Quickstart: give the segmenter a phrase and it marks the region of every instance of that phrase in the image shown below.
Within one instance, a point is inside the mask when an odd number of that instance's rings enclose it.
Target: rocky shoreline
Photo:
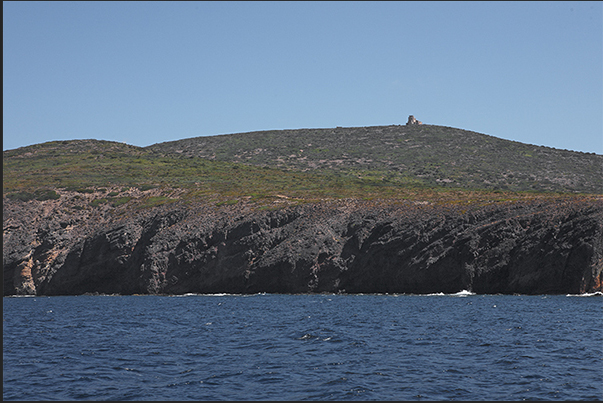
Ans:
[[[126,208],[68,209],[58,200],[36,201],[3,200],[3,257],[4,295],[79,295],[89,293],[113,294],[258,293],[453,293],[466,289],[479,294],[576,294],[603,291],[603,197],[546,199],[475,204],[415,202],[382,202],[351,200],[325,201],[264,210],[240,203],[235,206],[179,202],[133,212]]]

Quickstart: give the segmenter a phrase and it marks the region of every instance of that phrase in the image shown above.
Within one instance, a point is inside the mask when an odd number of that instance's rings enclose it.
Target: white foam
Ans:
[[[269,295],[268,293],[262,292],[261,293],[251,294],[224,293],[187,293],[183,294],[169,295],[172,297],[188,297],[192,296],[205,297],[221,297],[228,296],[245,297],[249,297]]]
[[[172,297],[188,297],[192,296],[213,297],[234,296],[247,296],[247,294],[243,294],[223,293],[210,293],[206,294],[202,293],[184,293],[186,294],[181,294],[169,295]],[[259,295],[257,294],[252,294],[255,295]]]
[[[458,296],[463,297],[471,295],[476,295],[476,294],[470,291],[466,290],[462,290],[454,294],[451,294],[451,296]]]
[[[465,290],[458,291],[460,292],[450,294],[446,294],[442,292],[426,294],[419,294],[417,295],[430,296],[452,296],[465,297],[471,295],[477,295],[471,291]]]
[[[603,292],[598,291],[593,293],[574,294],[568,294],[565,296],[572,297],[586,297],[599,296],[603,296]]]

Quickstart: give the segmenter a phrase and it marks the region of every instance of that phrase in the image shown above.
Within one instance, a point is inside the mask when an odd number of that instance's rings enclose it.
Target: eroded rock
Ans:
[[[4,199],[4,294],[77,295],[86,293],[133,294],[234,293],[338,293],[453,293],[464,289],[480,293],[558,294],[602,291],[603,245],[603,200],[594,198],[494,203],[489,205],[464,206],[421,204],[409,202],[392,204],[352,200],[307,204],[275,210],[256,210],[244,206],[168,205],[130,215],[100,215],[93,220],[49,214],[39,216],[43,202],[21,202]]]

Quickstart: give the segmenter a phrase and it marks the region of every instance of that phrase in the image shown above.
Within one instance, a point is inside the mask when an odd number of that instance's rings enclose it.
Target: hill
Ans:
[[[4,295],[77,295],[85,293],[128,294],[357,292],[420,293],[471,291],[478,293],[591,293],[603,290],[603,202],[600,173],[603,156],[526,145],[476,133],[438,126],[421,125],[353,128],[284,130],[194,138],[142,148],[115,142],[92,140],[55,141],[3,152],[3,263]]]
[[[544,192],[601,194],[603,187],[603,156],[524,144],[469,131],[434,125],[413,125],[323,129],[309,129],[266,131],[193,138],[157,144],[143,148],[115,142],[92,140],[56,141],[5,151],[3,155],[3,192],[5,196],[26,200],[58,197],[57,189],[89,194],[101,188],[101,193],[92,203],[122,203],[133,194],[125,190],[136,188],[143,191],[155,188],[163,191],[153,193],[154,203],[166,202],[175,189],[179,189],[179,197],[195,198],[204,197],[223,202],[235,203],[245,198],[255,200],[278,197],[284,199],[369,198],[449,197],[451,191],[464,193],[487,192]]]
[[[193,138],[156,144],[146,149],[166,156],[199,157],[217,161],[239,162],[259,166],[275,167],[306,172],[334,172],[349,176],[364,178],[368,177],[404,184],[417,184],[458,188],[524,191],[547,191],[601,193],[603,189],[603,156],[520,143],[470,131],[435,125],[394,125],[388,126],[266,131]]]

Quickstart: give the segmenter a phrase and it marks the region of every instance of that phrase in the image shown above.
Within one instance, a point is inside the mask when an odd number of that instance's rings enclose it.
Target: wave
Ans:
[[[261,295],[267,295],[267,293],[246,294],[228,293],[187,293],[183,294],[169,295],[172,297],[188,297],[192,296],[213,297],[233,296],[242,297],[249,297]]]
[[[462,290],[454,294],[449,294],[452,296],[458,296],[463,297],[471,295],[476,295],[476,293],[466,290]]]
[[[464,297],[469,296],[476,295],[476,293],[466,290],[462,290],[460,291],[455,293],[447,294],[442,292],[425,294],[407,294],[409,295],[413,295],[432,296],[447,296]]]
[[[212,297],[233,296],[241,296],[241,294],[221,293],[213,293],[209,294],[199,293],[184,293],[186,294],[181,294],[169,295],[172,297],[189,297],[193,296]]]
[[[573,294],[566,294],[567,297],[591,297],[596,296],[600,297],[603,296],[603,292],[599,291],[591,293]]]

